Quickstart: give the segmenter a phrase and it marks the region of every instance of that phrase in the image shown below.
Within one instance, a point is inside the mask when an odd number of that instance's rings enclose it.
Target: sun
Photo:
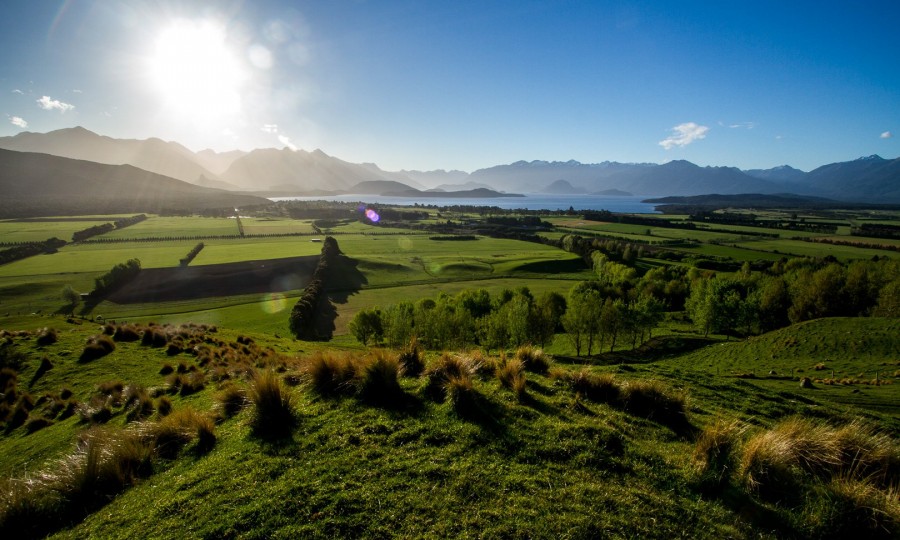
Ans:
[[[225,28],[210,21],[177,20],[163,29],[159,34],[148,63],[148,73],[151,83],[159,93],[166,107],[176,113],[182,118],[198,125],[235,115],[241,108],[241,89],[245,76],[242,66],[228,46]]]

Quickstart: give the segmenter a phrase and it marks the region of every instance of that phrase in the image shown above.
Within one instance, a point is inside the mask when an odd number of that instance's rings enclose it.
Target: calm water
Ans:
[[[300,197],[286,197],[272,198],[273,201],[297,200],[302,201],[325,200],[332,201],[413,206],[414,204],[425,205],[450,206],[455,205],[494,206],[505,209],[552,210],[567,210],[570,206],[577,210],[604,210],[623,213],[656,213],[653,204],[640,202],[652,196],[615,197],[592,195],[559,195],[529,194],[524,197],[474,198],[443,198],[411,197],[394,197],[371,195],[355,195]]]

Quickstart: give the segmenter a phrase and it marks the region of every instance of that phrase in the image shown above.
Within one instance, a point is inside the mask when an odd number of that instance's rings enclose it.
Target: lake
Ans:
[[[605,210],[622,213],[657,213],[654,204],[640,202],[652,196],[632,196],[622,197],[594,195],[565,195],[527,194],[523,197],[471,198],[454,198],[402,197],[356,194],[335,196],[287,197],[273,197],[272,201],[313,201],[320,200],[346,202],[357,202],[371,204],[402,205],[406,206],[423,205],[448,206],[460,205],[479,206],[494,206],[504,209],[553,210],[566,210],[571,207],[577,210]]]

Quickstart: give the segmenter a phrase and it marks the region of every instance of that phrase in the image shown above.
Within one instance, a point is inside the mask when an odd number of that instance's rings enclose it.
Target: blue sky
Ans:
[[[897,1],[835,2],[676,2],[382,1],[340,0],[327,1],[5,0],[0,13],[0,136],[80,125],[109,137],[175,139],[193,150],[292,146],[309,150],[317,148],[351,162],[373,162],[386,169],[474,169],[521,160],[664,162],[683,158],[699,164],[762,168],[788,163],[803,170],[876,153],[889,158],[900,156],[900,7]]]

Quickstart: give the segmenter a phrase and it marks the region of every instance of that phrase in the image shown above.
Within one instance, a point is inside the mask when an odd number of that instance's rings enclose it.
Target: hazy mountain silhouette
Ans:
[[[565,180],[561,179],[553,182],[541,190],[540,191],[541,193],[552,194],[584,194],[589,193],[587,189],[576,187]]]
[[[310,152],[285,148],[280,150],[274,149],[258,149],[236,159],[231,165],[219,178],[226,182],[247,189],[264,190],[276,187],[281,190],[291,187],[299,191],[334,191],[345,190],[361,182],[376,180],[394,180],[388,174],[376,172],[365,166],[351,163],[329,156],[320,150]]]
[[[198,164],[195,153],[177,143],[164,141],[154,138],[144,140],[118,139],[102,136],[81,127],[74,127],[43,133],[23,132],[11,137],[0,137],[0,148],[24,152],[35,152],[100,163],[116,165],[128,164],[155,173],[196,184],[202,177],[213,181],[217,175]]]
[[[4,193],[0,201],[0,217],[20,217],[34,215],[72,215],[96,213],[103,214],[142,212],[157,213],[164,209],[179,210],[199,210],[213,208],[232,208],[270,203],[266,199],[198,186],[143,170],[130,165],[110,165],[43,154],[11,151],[0,149],[0,192]]]
[[[261,191],[279,190],[285,194],[346,192],[358,184],[371,181],[398,182],[414,190],[438,189],[450,192],[485,190],[528,192],[577,193],[580,188],[592,193],[616,190],[642,195],[660,196],[664,195],[685,196],[715,193],[793,193],[822,196],[851,201],[900,202],[900,159],[886,160],[878,156],[826,165],[807,173],[786,165],[772,168],[743,171],[732,167],[701,167],[681,159],[663,164],[606,162],[586,164],[575,161],[522,161],[480,169],[471,173],[455,170],[417,171],[413,170],[385,171],[371,163],[354,164],[329,155],[320,150],[260,149],[249,152],[235,151],[219,153],[207,150],[195,153],[179,144],[151,138],[146,140],[116,139],[99,135],[78,126],[42,134],[25,132],[12,137],[0,137],[0,148],[42,153],[108,164],[129,164],[142,169],[207,187]]]

